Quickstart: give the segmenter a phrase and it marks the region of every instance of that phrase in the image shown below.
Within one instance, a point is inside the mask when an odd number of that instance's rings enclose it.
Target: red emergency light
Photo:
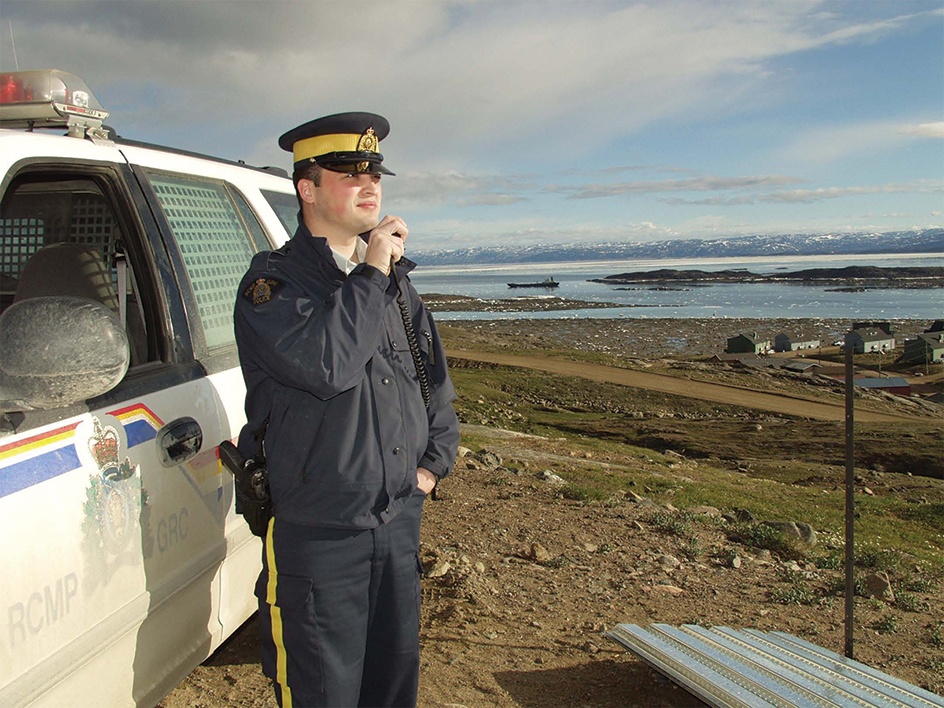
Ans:
[[[108,115],[82,79],[74,74],[55,69],[0,73],[0,125],[7,127],[45,128],[68,127],[71,132],[100,127],[102,122]]]

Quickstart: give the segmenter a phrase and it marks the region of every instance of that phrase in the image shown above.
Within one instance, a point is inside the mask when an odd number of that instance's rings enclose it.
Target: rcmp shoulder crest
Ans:
[[[254,305],[259,305],[269,301],[277,291],[285,284],[273,278],[258,278],[250,284],[243,294],[247,299],[251,300]]]

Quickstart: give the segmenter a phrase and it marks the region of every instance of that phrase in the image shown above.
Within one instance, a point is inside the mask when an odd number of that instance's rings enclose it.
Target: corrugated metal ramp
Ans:
[[[786,633],[716,627],[709,629],[695,625],[674,626],[654,623],[645,629],[636,625],[621,624],[605,634],[632,651],[653,667],[715,708],[944,708],[944,698]]]

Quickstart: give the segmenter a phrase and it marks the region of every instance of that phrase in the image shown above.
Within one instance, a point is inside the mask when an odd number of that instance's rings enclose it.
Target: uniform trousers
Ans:
[[[278,703],[284,708],[412,707],[416,705],[419,668],[419,617],[421,596],[419,547],[421,514],[425,494],[416,490],[399,515],[390,522],[370,530],[342,530],[294,524],[272,518],[264,541],[263,568],[255,589],[260,609],[260,633],[263,672],[273,681]]]

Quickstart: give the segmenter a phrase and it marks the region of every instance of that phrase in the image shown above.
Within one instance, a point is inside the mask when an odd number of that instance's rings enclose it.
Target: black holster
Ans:
[[[261,537],[265,537],[273,510],[268,481],[268,472],[264,463],[252,458],[247,459],[229,440],[219,444],[219,454],[221,462],[233,474],[235,481],[235,501],[236,511],[244,517],[254,535]]]

